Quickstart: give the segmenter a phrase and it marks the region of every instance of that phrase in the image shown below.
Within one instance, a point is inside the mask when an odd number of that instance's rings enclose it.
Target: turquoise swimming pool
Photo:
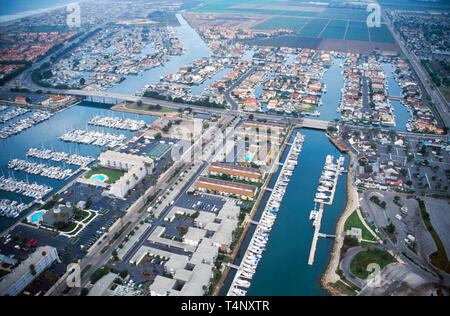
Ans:
[[[31,219],[32,223],[34,223],[38,222],[41,217],[42,219],[43,213],[41,212],[37,213],[36,213],[32,215]]]
[[[103,181],[101,182],[105,181],[105,177],[100,175],[97,175],[92,178],[92,179],[98,181]]]

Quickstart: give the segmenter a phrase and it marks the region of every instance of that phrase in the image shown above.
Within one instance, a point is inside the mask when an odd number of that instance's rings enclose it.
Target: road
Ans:
[[[419,59],[413,52],[409,52],[404,43],[398,32],[396,32],[393,26],[391,21],[383,9],[383,18],[398,44],[403,52],[407,57],[410,63],[415,71],[427,93],[430,95],[432,101],[440,115],[442,122],[445,126],[450,127],[449,105],[445,98],[437,87],[431,79],[427,71],[423,67]]]

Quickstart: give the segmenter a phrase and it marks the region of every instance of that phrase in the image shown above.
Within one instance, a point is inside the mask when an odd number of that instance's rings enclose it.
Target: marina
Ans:
[[[18,181],[12,178],[6,178],[2,176],[0,179],[0,190],[2,190],[19,194],[39,200],[49,193],[54,189],[50,187],[45,185],[40,185],[36,183],[30,183],[22,181]]]
[[[88,124],[92,125],[112,128],[117,129],[133,131],[138,131],[146,126],[145,120],[139,120],[126,119],[122,120],[121,118],[117,117],[104,117],[96,116],[89,121]]]
[[[135,120],[144,120],[148,126],[156,119],[152,116],[145,116],[129,113],[118,114],[109,109],[110,105],[100,104],[85,101],[56,113],[49,119],[16,135],[6,139],[0,139],[0,151],[5,154],[0,155],[0,176],[13,178],[17,181],[22,181],[28,183],[36,183],[48,186],[54,190],[58,190],[66,185],[73,177],[63,180],[52,179],[38,175],[33,175],[23,172],[15,172],[7,167],[9,160],[18,159],[38,163],[43,163],[47,166],[58,166],[75,170],[74,166],[81,167],[75,172],[79,172],[93,163],[103,147],[63,141],[58,138],[68,131],[80,129],[88,130],[88,121],[96,116],[118,116],[123,119],[128,118]],[[7,199],[28,205],[35,199],[10,191],[0,191],[0,199]],[[4,217],[0,218],[0,230],[4,230],[26,215],[28,210],[22,213],[16,218],[10,218]],[[92,129],[104,133],[114,133],[114,131],[106,127],[96,127]],[[135,132],[125,130],[117,134],[124,134],[127,138],[132,137]],[[33,148],[37,149],[34,154],[43,158],[34,157],[25,155]],[[68,154],[69,160],[61,159],[67,155],[58,154],[52,155],[44,151],[48,151]],[[54,158],[62,161],[55,161],[50,158]],[[93,161],[89,163],[92,159],[87,157],[93,157]]]
[[[123,142],[126,138],[126,136],[122,134],[121,135],[117,135],[109,133],[105,133],[94,131],[89,132],[81,129],[70,131],[59,137],[59,139],[66,142],[70,142],[82,144],[92,145],[102,147],[107,146],[112,148],[123,145]]]
[[[285,193],[294,169],[298,165],[297,160],[302,150],[305,136],[297,132],[288,154],[287,158],[283,165],[274,187],[271,191],[270,197],[256,228],[245,254],[227,294],[227,296],[245,296],[247,292],[245,289],[251,287],[251,280],[256,271],[258,265],[266,248],[270,232],[274,224]]]
[[[34,148],[29,148],[26,154],[27,157],[37,158],[45,160],[50,160],[56,162],[63,162],[71,165],[75,165],[84,167],[96,160],[93,157],[89,156],[86,157],[74,154],[70,155],[64,152],[58,152],[49,150]]]
[[[12,169],[15,171],[23,171],[29,174],[38,175],[52,179],[61,180],[65,180],[71,177],[75,173],[70,169],[62,169],[61,167],[53,166],[47,166],[43,164],[39,164],[26,161],[18,159],[13,159],[7,165],[8,169]]]
[[[14,123],[4,127],[0,131],[0,138],[5,139],[13,135],[19,134],[23,131],[44,121],[47,120],[54,115],[54,113],[45,111],[36,111],[30,116],[22,120],[20,120]]]
[[[0,217],[14,218],[18,217],[20,213],[27,209],[30,206],[23,203],[18,203],[17,201],[13,201],[6,199],[0,199]]]

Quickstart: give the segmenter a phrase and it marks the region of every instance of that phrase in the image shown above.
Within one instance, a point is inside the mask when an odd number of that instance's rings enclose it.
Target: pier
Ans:
[[[323,216],[324,204],[322,203],[321,202],[318,213],[314,222],[314,227],[315,229],[312,242],[311,247],[310,253],[308,261],[308,265],[313,265],[318,239],[320,236],[320,231],[322,216]]]
[[[264,251],[269,238],[269,234],[275,221],[286,189],[293,171],[297,164],[297,160],[302,148],[304,140],[304,135],[297,133],[279,175],[275,185],[271,192],[268,202],[259,221],[250,220],[249,222],[257,226],[242,260],[239,266],[235,265],[229,265],[230,267],[235,268],[237,272],[228,291],[227,296],[245,296],[247,291],[241,288],[249,288],[251,284],[249,280],[251,280]]]

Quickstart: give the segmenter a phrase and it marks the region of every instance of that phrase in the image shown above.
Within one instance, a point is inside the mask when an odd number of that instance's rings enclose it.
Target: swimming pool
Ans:
[[[104,182],[102,181],[105,181],[105,177],[101,175],[97,175],[93,177],[92,180]]]
[[[31,219],[32,223],[34,223],[38,222],[41,217],[42,219],[43,213],[41,212],[37,213],[36,213],[32,215]]]

